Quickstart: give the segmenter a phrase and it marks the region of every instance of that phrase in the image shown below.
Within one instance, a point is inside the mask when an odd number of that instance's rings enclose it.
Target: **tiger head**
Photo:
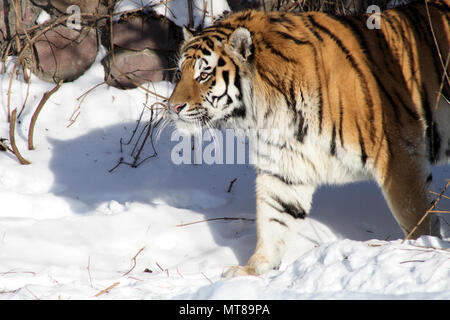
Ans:
[[[174,79],[176,85],[171,96],[168,101],[169,118],[173,121],[178,129],[192,133],[202,127],[210,127],[221,128],[230,120],[236,118],[245,118],[246,110],[243,97],[244,92],[242,75],[248,74],[252,52],[251,33],[245,28],[238,28],[233,30],[216,27],[210,27],[198,33],[193,33],[184,27],[185,41],[181,48],[180,57]]]

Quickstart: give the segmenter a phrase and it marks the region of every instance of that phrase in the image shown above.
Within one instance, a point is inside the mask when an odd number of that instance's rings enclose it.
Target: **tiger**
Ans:
[[[183,28],[184,40],[180,46],[173,90],[167,102],[167,117],[177,129],[189,133],[205,128],[256,130],[257,145],[270,147],[271,153],[264,153],[264,148],[251,148],[255,160],[256,247],[246,265],[230,267],[224,276],[260,275],[279,267],[293,232],[311,211],[313,193],[320,185],[338,185],[371,179],[376,182],[400,228],[412,239],[425,235],[440,237],[440,221],[435,214],[424,215],[432,202],[429,190],[432,183],[432,166],[450,162],[450,95],[448,71],[450,30],[449,21],[449,1],[428,0],[411,3],[379,12],[379,28],[368,28],[369,14],[337,15],[321,12],[269,12],[250,10],[236,12],[201,30]]]

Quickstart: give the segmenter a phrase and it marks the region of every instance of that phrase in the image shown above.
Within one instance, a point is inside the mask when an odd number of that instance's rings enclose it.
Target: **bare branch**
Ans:
[[[37,120],[37,118],[43,107],[52,94],[54,94],[61,86],[64,80],[60,80],[58,84],[52,89],[49,91],[45,92],[40,102],[31,119],[28,135],[28,149],[30,150],[34,150],[33,137],[35,124]]]
[[[21,164],[26,165],[31,164],[31,162],[24,158],[20,153],[16,145],[15,140],[15,135],[14,137],[15,132],[15,128],[17,112],[17,109],[14,109],[11,114],[10,125],[9,131],[11,147],[13,151],[13,152]]]

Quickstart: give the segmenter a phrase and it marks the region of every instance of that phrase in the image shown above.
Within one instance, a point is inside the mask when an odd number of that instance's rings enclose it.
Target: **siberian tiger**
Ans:
[[[313,193],[321,184],[340,184],[373,178],[380,187],[387,202],[401,229],[414,238],[427,234],[439,236],[439,219],[431,214],[417,226],[430,204],[428,189],[432,180],[431,165],[448,162],[450,158],[450,96],[448,68],[450,28],[448,0],[414,3],[382,12],[379,18],[380,28],[370,29],[365,25],[369,16],[338,16],[317,12],[295,13],[248,11],[238,12],[200,31],[184,29],[185,41],[181,46],[174,90],[168,101],[168,116],[179,129],[191,131],[205,125],[223,128],[257,129],[258,143],[276,149],[277,153],[265,153],[258,148],[254,151],[256,158],[256,215],[257,239],[256,250],[245,266],[230,268],[228,275],[262,274],[278,266],[285,250],[288,237],[295,223],[304,219],[310,209]]]

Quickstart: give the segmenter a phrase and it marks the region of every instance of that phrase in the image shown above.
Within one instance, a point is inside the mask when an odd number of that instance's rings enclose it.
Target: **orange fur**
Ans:
[[[380,29],[369,29],[366,24],[368,16],[338,16],[317,12],[308,12],[299,14],[278,12],[269,13],[250,10],[236,13],[213,26],[191,35],[181,48],[181,77],[168,103],[174,105],[188,102],[190,109],[201,108],[206,94],[220,78],[220,73],[215,73],[205,82],[194,81],[193,64],[205,51],[212,50],[223,59],[221,70],[225,70],[229,82],[245,79],[250,80],[252,104],[246,114],[238,113],[242,118],[251,117],[257,129],[298,126],[297,142],[287,141],[299,149],[305,135],[314,136],[317,141],[318,149],[327,146],[327,157],[337,157],[341,162],[348,155],[360,159],[360,167],[371,175],[379,184],[394,215],[405,233],[411,231],[430,205],[427,189],[431,178],[430,165],[449,161],[450,155],[450,92],[448,77],[449,67],[444,68],[450,49],[450,12],[448,0],[416,3],[382,12],[380,18]],[[251,46],[233,39],[237,30],[248,30],[251,35]],[[413,237],[430,233],[431,217],[417,229]],[[256,265],[268,257],[256,252],[248,268]],[[320,159],[305,159],[313,164]],[[245,40],[245,31],[240,34]],[[278,119],[288,119],[282,123]]]

